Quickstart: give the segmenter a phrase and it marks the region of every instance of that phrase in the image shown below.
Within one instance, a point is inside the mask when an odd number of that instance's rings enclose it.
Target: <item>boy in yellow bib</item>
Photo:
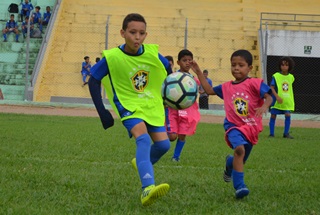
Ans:
[[[295,104],[294,101],[293,86],[292,86],[295,79],[293,75],[289,73],[294,69],[294,61],[289,57],[282,57],[279,62],[279,69],[281,71],[276,73],[272,76],[272,80],[270,85],[273,95],[273,103],[270,111],[271,115],[269,123],[270,134],[269,137],[274,137],[275,123],[277,115],[281,114],[285,114],[285,121],[283,137],[290,139],[294,139],[289,133],[291,121],[291,112],[294,111]]]
[[[142,186],[141,202],[144,206],[152,204],[156,199],[165,195],[169,189],[169,184],[162,184],[155,186],[153,166],[170,148],[170,143],[164,125],[165,117],[163,104],[163,100],[161,96],[161,86],[168,73],[172,72],[170,65],[167,59],[158,53],[158,46],[150,44],[142,44],[147,35],[146,28],[146,22],[143,16],[134,13],[127,15],[124,19],[120,33],[125,40],[125,44],[113,49],[102,51],[103,58],[91,68],[92,75],[89,81],[89,89],[94,103],[104,128],[106,129],[113,126],[114,121],[112,116],[109,111],[105,109],[102,101],[100,85],[103,84],[106,89],[110,103],[117,115],[120,117],[123,124],[129,132],[129,136],[136,139],[136,157],[133,161],[133,165],[137,168]]]

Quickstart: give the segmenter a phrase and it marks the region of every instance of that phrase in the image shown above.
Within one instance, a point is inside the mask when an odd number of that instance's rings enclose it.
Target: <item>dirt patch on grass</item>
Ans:
[[[93,108],[87,108],[79,107],[75,108],[69,107],[61,107],[45,106],[37,107],[39,106],[19,105],[0,105],[0,112],[5,113],[16,113],[25,114],[46,115],[50,115],[73,116],[79,116],[94,117],[98,117],[97,111]],[[294,127],[316,128],[320,128],[320,121],[306,120],[292,120],[291,126]],[[211,115],[207,114],[201,116],[201,122],[206,123],[214,123],[223,124],[224,116]],[[278,126],[284,126],[284,119],[277,119],[276,124]],[[263,119],[263,125],[268,126],[269,119]],[[113,111],[111,111],[112,114],[116,119],[117,117]]]

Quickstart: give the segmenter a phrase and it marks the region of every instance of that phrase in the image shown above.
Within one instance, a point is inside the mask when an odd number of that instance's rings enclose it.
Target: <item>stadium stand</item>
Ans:
[[[100,56],[101,51],[105,48],[107,19],[109,20],[108,47],[114,47],[124,42],[119,36],[122,19],[127,13],[136,12],[143,14],[147,18],[149,34],[145,43],[156,43],[160,45],[160,52],[165,55],[171,55],[175,57],[180,50],[184,48],[185,21],[187,17],[188,31],[187,48],[193,51],[195,58],[203,68],[208,69],[214,86],[231,78],[229,60],[230,54],[236,49],[244,48],[250,50],[255,58],[252,76],[260,76],[258,36],[260,13],[266,11],[277,13],[283,12],[292,13],[318,13],[316,5],[320,4],[317,0],[311,0],[309,5],[297,0],[270,1],[240,0],[210,1],[206,0],[192,1],[185,1],[181,0],[173,1],[166,0],[161,2],[154,0],[146,1],[138,0],[128,8],[126,1],[119,1],[113,0],[109,1],[101,0],[92,1],[82,0],[63,0],[58,11],[56,22],[52,29],[46,52],[44,53],[33,90],[33,101],[46,102],[53,101],[53,98],[90,98],[87,87],[81,87],[81,80],[79,64],[84,55],[88,55],[93,59]],[[209,103],[221,103],[220,99],[212,97]],[[41,3],[41,8],[45,8],[46,4]]]
[[[15,43],[15,34],[13,33],[8,34],[8,42],[3,42],[2,34],[1,33],[0,54],[0,87],[5,99],[10,100],[19,100],[21,101],[25,99],[26,79],[27,75],[29,83],[33,69],[34,64],[35,64],[42,40],[41,38],[30,38],[29,49],[29,61],[28,74],[26,71],[26,50],[27,46],[21,32],[21,23],[19,18],[18,13],[14,13],[15,15],[15,20],[18,21],[20,34],[19,43]],[[21,0],[2,0],[0,4],[0,29],[2,30],[5,26],[6,23],[9,18],[11,13],[7,10],[9,5],[12,3],[20,4]],[[56,0],[42,0],[40,5],[46,5],[53,6]],[[34,4],[38,2],[34,0],[31,2]],[[21,7],[20,5],[19,11]]]

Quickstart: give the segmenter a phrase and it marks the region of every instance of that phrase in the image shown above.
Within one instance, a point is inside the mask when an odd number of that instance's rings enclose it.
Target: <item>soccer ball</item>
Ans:
[[[167,76],[165,80],[162,85],[161,91],[162,97],[166,105],[176,110],[185,109],[193,105],[197,98],[198,92],[198,88],[197,84],[191,75],[181,72],[176,72]]]

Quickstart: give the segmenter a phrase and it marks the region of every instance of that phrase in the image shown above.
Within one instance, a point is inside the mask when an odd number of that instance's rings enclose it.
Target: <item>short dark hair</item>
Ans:
[[[287,56],[284,56],[283,58],[282,56],[278,63],[278,67],[281,72],[281,66],[283,62],[287,62],[289,66],[288,72],[291,72],[294,68],[295,64],[292,58]]]
[[[11,14],[10,17],[14,17],[14,14]]]
[[[178,55],[178,61],[181,60],[182,57],[187,56],[191,56],[192,60],[193,59],[193,55],[192,52],[186,49],[184,49],[180,51]]]
[[[231,56],[230,60],[232,60],[233,57],[238,57],[236,56],[244,58],[245,60],[248,64],[248,66],[252,66],[253,58],[251,53],[247,50],[241,49],[242,50],[238,50],[234,52]]]
[[[96,57],[96,62],[99,62],[100,61],[100,57]]]
[[[137,13],[131,13],[129,14],[124,18],[122,26],[122,30],[126,30],[128,26],[128,23],[132,21],[134,21],[143,22],[146,26],[147,24],[143,16]]]
[[[36,6],[35,8],[40,10],[41,9],[40,6]]]
[[[204,69],[206,70],[203,70],[203,73],[208,73],[208,70]]]
[[[168,61],[172,61],[173,63],[173,57],[169,55],[165,56],[165,57]]]
[[[85,56],[84,59],[85,60],[89,58],[89,56]]]

